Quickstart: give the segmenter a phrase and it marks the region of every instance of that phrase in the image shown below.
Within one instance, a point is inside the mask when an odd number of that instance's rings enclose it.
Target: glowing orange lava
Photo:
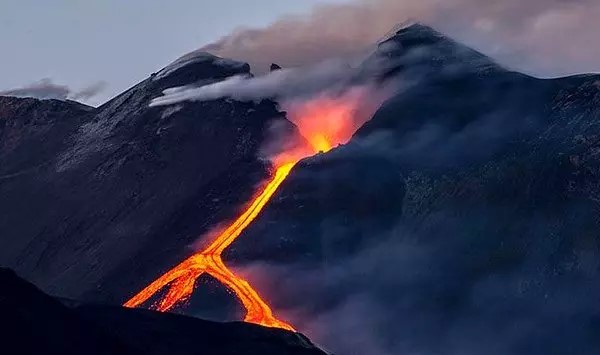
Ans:
[[[283,152],[272,159],[276,166],[275,174],[253,200],[248,207],[237,219],[215,238],[213,242],[202,251],[193,255],[161,276],[125,303],[125,307],[139,307],[164,288],[168,288],[166,294],[151,307],[159,311],[168,311],[178,304],[187,300],[193,293],[196,281],[204,273],[209,274],[234,292],[247,311],[244,321],[266,326],[294,330],[291,325],[276,318],[267,304],[251,286],[248,282],[228,269],[223,263],[221,255],[252,222],[266,205],[299,160],[319,152],[326,152],[332,149],[334,145],[347,141],[354,132],[360,122],[356,122],[354,117],[358,103],[355,92],[350,95],[331,97],[320,97],[314,100],[291,104],[288,108],[291,120],[295,123],[305,140],[299,143],[302,147]]]
[[[245,321],[266,326],[294,330],[292,326],[274,317],[270,308],[250,285],[247,281],[236,275],[227,268],[222,261],[221,254],[243,231],[256,217],[288,175],[295,164],[293,161],[278,168],[273,178],[245,211],[203,251],[193,255],[160,277],[124,304],[127,307],[137,307],[149,299],[164,287],[169,287],[167,294],[154,307],[160,311],[168,311],[178,303],[187,300],[193,292],[196,280],[204,273],[211,275],[233,291],[247,310]]]

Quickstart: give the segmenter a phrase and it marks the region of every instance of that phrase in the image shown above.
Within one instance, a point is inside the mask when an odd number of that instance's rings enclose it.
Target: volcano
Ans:
[[[255,217],[218,257],[229,270],[239,271],[275,312],[299,330],[341,353],[516,354],[594,354],[600,347],[600,281],[599,224],[600,76],[593,74],[543,80],[507,69],[485,56],[426,26],[417,24],[396,30],[376,48],[348,82],[370,79],[392,87],[392,95],[342,146],[319,149],[296,163]],[[2,97],[0,103],[0,261],[50,294],[90,302],[122,304],[197,252],[197,239],[236,219],[275,175],[275,168],[261,157],[261,149],[272,137],[272,126],[299,138],[303,135],[273,98],[251,103],[229,99],[183,102],[167,106],[150,107],[150,102],[168,88],[215,83],[232,76],[251,74],[248,65],[193,51],[96,109],[73,102]],[[222,321],[244,319],[245,306],[223,281],[209,273],[185,288],[186,302],[169,307],[170,311]],[[153,303],[168,295],[168,289],[145,301]]]

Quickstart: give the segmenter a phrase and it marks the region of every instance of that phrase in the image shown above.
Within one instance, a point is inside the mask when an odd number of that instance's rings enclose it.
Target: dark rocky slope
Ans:
[[[31,174],[34,170],[43,168],[52,157],[52,153],[59,149],[63,140],[76,129],[81,122],[83,116],[94,111],[94,108],[71,101],[47,100],[42,101],[31,98],[22,99],[11,97],[0,97],[0,171],[1,179],[6,180],[22,175]]]

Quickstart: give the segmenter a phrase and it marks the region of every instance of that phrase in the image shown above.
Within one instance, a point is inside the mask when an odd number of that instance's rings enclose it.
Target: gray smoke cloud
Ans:
[[[294,68],[278,70],[259,77],[234,76],[222,81],[198,87],[183,87],[171,88],[164,91],[164,95],[153,100],[150,106],[159,106],[172,104],[184,101],[203,101],[229,97],[239,100],[259,100],[266,97],[295,97],[313,94],[334,87],[343,87],[355,70],[344,62],[335,60],[323,62],[313,66],[304,68]]]
[[[165,89],[162,96],[153,99],[150,106],[165,106],[187,101],[206,101],[224,98],[230,98],[243,101],[259,101],[263,99],[276,99],[285,106],[285,102],[309,100],[321,95],[326,94],[333,97],[358,88],[370,94],[378,102],[392,90],[398,90],[399,82],[396,80],[383,83],[378,78],[389,69],[396,65],[397,60],[386,58],[385,51],[381,50],[371,54],[368,59],[344,58],[329,59],[299,67],[284,68],[272,71],[259,76],[245,75],[238,75],[217,81],[205,81],[190,85]],[[396,44],[389,44],[379,46],[388,50],[392,50]]]
[[[70,94],[69,97],[70,99],[79,101],[80,100],[85,101],[90,99],[100,94],[106,89],[107,83],[103,81],[99,81]]]
[[[77,100],[87,100],[96,96],[102,92],[106,87],[106,82],[100,81],[92,84],[79,90],[74,91],[68,86],[54,83],[51,78],[44,78],[39,81],[23,87],[4,91],[0,91],[0,95],[20,97],[30,97],[40,99],[51,99],[64,100],[68,99]]]
[[[31,97],[41,99],[51,99],[66,100],[71,90],[66,86],[53,83],[51,79],[45,78],[37,82],[23,87],[0,92],[0,95],[20,97]]]
[[[271,62],[275,62],[284,66],[300,66],[315,63],[330,58],[361,56],[368,52],[378,40],[399,23],[410,20],[423,22],[495,58],[504,64],[529,73],[544,76],[562,75],[571,73],[600,71],[600,66],[597,59],[600,55],[600,43],[595,38],[600,29],[600,2],[592,0],[536,0],[526,1],[514,0],[492,1],[468,0],[423,0],[419,1],[401,0],[363,0],[344,5],[330,5],[317,7],[309,16],[288,16],[263,29],[240,29],[201,49],[223,56],[249,62],[256,73],[266,71]]]

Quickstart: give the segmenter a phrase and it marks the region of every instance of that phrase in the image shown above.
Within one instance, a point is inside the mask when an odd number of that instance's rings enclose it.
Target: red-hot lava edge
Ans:
[[[289,174],[299,160],[319,152],[327,152],[335,145],[346,142],[362,122],[357,122],[354,116],[360,104],[361,94],[355,91],[343,96],[332,98],[325,96],[306,102],[292,104],[291,118],[310,147],[297,147],[290,151],[284,152],[274,159],[275,173],[263,189],[259,191],[246,210],[213,241],[206,249],[193,255],[161,276],[125,303],[125,307],[139,307],[164,288],[168,288],[166,294],[150,307],[163,312],[168,311],[178,304],[187,300],[193,293],[196,281],[204,273],[211,275],[235,293],[247,311],[244,321],[271,327],[294,330],[291,325],[275,317],[270,307],[248,282],[228,269],[222,261],[221,255],[259,214]]]

